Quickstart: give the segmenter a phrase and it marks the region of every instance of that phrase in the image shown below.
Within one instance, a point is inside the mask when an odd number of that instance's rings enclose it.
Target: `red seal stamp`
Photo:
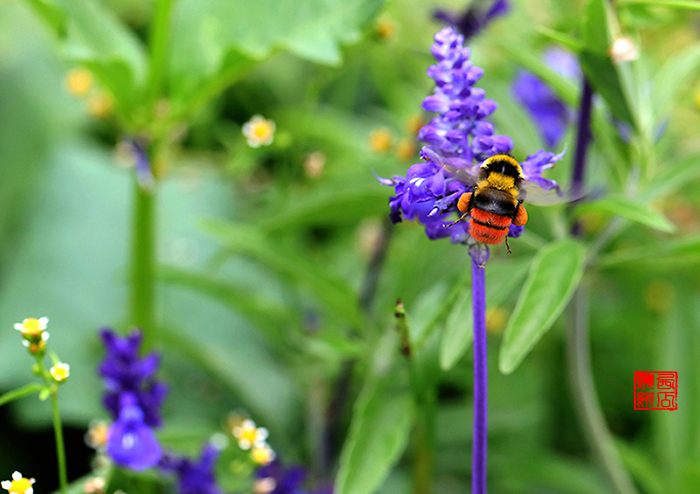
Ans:
[[[674,371],[636,371],[634,375],[634,410],[677,410],[678,373]]]

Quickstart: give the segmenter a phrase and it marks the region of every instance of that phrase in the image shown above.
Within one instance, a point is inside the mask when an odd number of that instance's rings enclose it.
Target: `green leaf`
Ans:
[[[582,34],[583,42],[587,50],[595,54],[606,55],[611,45],[608,24],[608,18],[606,9],[605,0],[588,0],[584,7],[584,14],[582,20]]]
[[[605,268],[628,264],[637,265],[640,263],[645,263],[644,269],[648,269],[650,263],[655,267],[663,269],[668,269],[672,264],[683,266],[689,263],[692,264],[700,262],[700,237],[692,237],[687,239],[666,241],[659,244],[646,245],[641,248],[626,249],[608,254],[604,256],[598,261],[597,266]]]
[[[569,239],[556,242],[541,250],[533,260],[529,274],[505,331],[503,342],[500,349],[499,368],[502,373],[507,374],[513,372],[539,340],[551,327],[566,307],[583,274],[585,259],[585,250],[583,246]]]
[[[700,333],[697,329],[700,324],[700,311],[696,302],[696,294],[689,291],[678,290],[676,293],[677,301],[663,322],[663,330],[661,334],[661,343],[658,347],[654,369],[678,372],[678,409],[672,413],[652,412],[653,433],[655,441],[654,448],[666,468],[672,475],[680,473],[684,462],[690,461],[700,467],[700,423],[697,418],[700,414],[700,376],[697,372],[697,356],[700,351]]]
[[[610,39],[609,16],[614,15],[609,8],[605,0],[588,0],[584,8],[584,14],[582,22],[582,33],[584,48],[579,55],[582,70],[596,92],[604,98],[614,116],[619,119],[634,124],[635,122],[629,101],[623,87],[618,70],[610,58],[609,51],[612,44]]]
[[[442,336],[440,350],[440,366],[445,371],[450,370],[461,358],[471,345],[473,338],[473,315],[471,311],[471,288],[465,285],[462,289],[458,299],[454,304],[446,322],[446,326]],[[501,262],[488,265],[486,272],[487,308],[500,305],[519,285],[527,273],[528,263],[520,261]]]
[[[615,444],[625,467],[644,490],[650,494],[664,494],[667,490],[667,486],[662,476],[658,470],[657,462],[648,456],[645,452],[634,447],[623,441],[616,441]]]
[[[665,118],[670,111],[676,98],[682,89],[696,77],[700,68],[700,43],[695,43],[678,53],[670,57],[654,76],[652,80],[653,91],[651,93],[653,111],[658,123]]]
[[[291,0],[263,0],[252,2],[224,2],[217,0],[181,0],[175,5],[173,13],[172,70],[173,90],[177,98],[181,98],[213,77],[228,70],[231,65],[231,53],[238,53],[232,58],[263,61],[277,49],[283,49],[310,60],[335,66],[341,62],[340,45],[357,42],[361,35],[361,28],[378,13],[383,0],[309,0],[302,2]]]
[[[583,50],[579,57],[582,69],[595,91],[603,97],[608,105],[613,115],[617,118],[626,122],[634,124],[634,118],[622,86],[617,70],[609,56],[596,53],[587,50]]]
[[[646,5],[663,7],[696,10],[700,10],[700,4],[695,0],[621,0],[615,4],[621,7],[629,7],[639,5]]]
[[[470,346],[473,340],[473,320],[471,294],[471,290],[464,289],[454,306],[447,319],[445,329],[442,336],[440,350],[440,365],[443,370],[448,371],[457,363]]]
[[[387,188],[372,179],[370,174],[361,184],[350,186],[342,187],[340,183],[325,184],[320,190],[309,192],[293,201],[279,213],[265,218],[259,224],[266,233],[312,225],[336,225],[355,222],[365,217],[381,215],[387,211]]]
[[[281,326],[295,322],[296,318],[292,311],[277,302],[258,293],[251,293],[249,289],[244,289],[218,279],[214,276],[189,270],[172,267],[164,267],[158,270],[158,279],[170,284],[189,288],[218,301],[247,317],[263,331],[276,338],[280,336],[279,331]]]
[[[537,32],[551,40],[561,45],[573,53],[577,53],[581,51],[584,45],[582,41],[568,34],[551,29],[545,26],[537,26]]]
[[[291,280],[300,287],[308,290],[332,312],[337,316],[350,322],[360,331],[365,330],[365,322],[358,308],[357,295],[345,282],[331,272],[283,247],[276,244],[255,228],[250,226],[219,221],[205,221],[202,228],[222,242],[229,252],[247,256],[254,259],[280,275]]]
[[[394,464],[398,461],[408,442],[408,437],[414,420],[415,408],[409,385],[407,369],[403,366],[396,366],[384,376],[369,376],[356,402],[349,434],[341,455],[340,466],[334,489],[336,494],[371,494],[379,488]]]
[[[675,226],[661,214],[647,205],[622,197],[610,197],[591,203],[587,203],[577,207],[576,210],[580,213],[592,211],[610,213],[655,229],[661,231],[670,233],[675,231]]]
[[[35,12],[45,21],[58,37],[64,37],[66,33],[66,20],[67,18],[65,10],[53,0],[27,0]]]

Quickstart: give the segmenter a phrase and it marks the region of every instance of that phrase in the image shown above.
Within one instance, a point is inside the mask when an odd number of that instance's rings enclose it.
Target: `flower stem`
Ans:
[[[132,227],[131,261],[130,324],[141,328],[144,333],[144,347],[149,348],[153,343],[154,336],[155,266],[154,192],[139,185],[138,181],[134,179],[134,189]]]
[[[576,408],[586,436],[591,448],[599,458],[612,483],[619,494],[638,494],[628,473],[622,465],[596,395],[590,360],[590,351],[588,317],[587,295],[584,287],[579,286],[573,297],[573,318],[567,340],[567,359],[573,399],[577,404]],[[592,106],[593,90],[588,80],[584,76],[579,111],[575,158],[572,176],[572,198],[576,199],[582,194],[585,176],[588,147],[591,136],[590,125]],[[577,221],[572,225],[571,234],[575,237],[582,236],[580,225]]]
[[[577,413],[584,428],[584,432],[591,447],[600,460],[614,487],[619,494],[638,494],[628,473],[622,464],[617,451],[611,434],[606,424],[604,416],[596,396],[590,360],[588,312],[587,294],[584,287],[579,287],[574,295],[573,304],[573,326],[567,342],[567,351],[570,382]]]
[[[53,421],[59,476],[59,482],[61,494],[67,494],[68,490],[67,473],[65,449],[62,426],[58,404],[58,386],[52,382],[50,375],[45,369],[43,361],[44,355],[36,355],[36,374],[44,380],[46,388],[50,389],[50,396],[52,408]]]
[[[38,383],[31,383],[16,389],[8,392],[0,396],[0,406],[15,400],[22,398],[31,394],[41,392],[44,388],[44,386]]]
[[[67,473],[65,449],[63,437],[62,426],[58,404],[58,393],[55,389],[50,396],[52,407],[53,419],[53,423],[55,438],[58,463],[60,488],[61,494],[67,494]]]
[[[479,261],[476,254],[472,254],[472,283],[474,343],[474,414],[472,460],[472,494],[486,494],[487,490],[487,423],[488,403],[487,346],[485,313],[486,309],[485,286],[484,263]]]

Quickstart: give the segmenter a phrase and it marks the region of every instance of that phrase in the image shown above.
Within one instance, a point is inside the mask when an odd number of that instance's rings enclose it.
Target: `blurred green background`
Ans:
[[[417,159],[416,122],[428,122],[419,105],[433,87],[424,70],[433,62],[428,49],[440,24],[431,19],[434,8],[466,9],[467,2],[426,0],[326,2],[327,16],[288,18],[291,2],[229,2],[178,0],[174,5],[161,149],[157,162],[156,227],[157,276],[155,348],[163,353],[161,377],[171,385],[161,440],[188,453],[221,427],[229,411],[244,411],[270,430],[270,443],[284,460],[305,463],[318,479],[332,477],[356,399],[378,342],[391,326],[395,301],[403,300],[415,335],[428,334],[425,354],[436,386],[437,405],[433,492],[465,492],[470,470],[472,359],[468,350],[450,371],[439,371],[438,358],[446,295],[469,285],[469,259],[464,247],[428,240],[417,223],[386,226],[390,191],[371,176],[401,174]],[[140,0],[65,3],[77,27],[61,42],[30,6],[54,4],[13,0],[0,3],[0,325],[0,394],[31,380],[31,361],[12,326],[26,317],[49,317],[50,346],[71,366],[71,379],[61,390],[61,411],[69,433],[69,472],[72,479],[88,472],[90,452],[81,442],[88,422],[107,415],[100,405],[101,383],[95,371],[103,353],[96,332],[102,325],[128,329],[129,264],[134,171],[119,142],[138,133],[146,116],[128,85],[106,88],[99,74],[143,77],[143,54],[133,47],[146,40],[153,6]],[[659,195],[638,196],[675,226],[673,234],[635,223],[623,225],[591,261],[582,282],[589,291],[592,368],[600,405],[626,466],[641,492],[659,494],[700,492],[700,134],[700,13],[678,9],[614,3],[618,20],[639,46],[643,71],[653,83],[641,84],[638,104],[660,92],[666,104],[650,125],[664,127],[648,149],[620,141],[603,100],[595,100],[599,116],[589,160],[589,188],[611,192],[662,189]],[[566,351],[567,311],[512,375],[498,372],[498,347],[533,255],[568,226],[565,210],[532,207],[525,235],[511,242],[513,255],[494,247],[487,271],[490,317],[490,487],[493,493],[615,493],[584,439],[567,373]],[[470,43],[474,63],[486,71],[479,84],[500,106],[493,118],[497,133],[512,136],[519,160],[544,146],[534,125],[508,89],[518,69],[543,73],[541,52],[554,44],[541,27],[578,36],[584,1],[521,0]],[[6,479],[14,469],[39,479],[34,492],[48,492],[56,486],[49,404],[29,398],[0,410],[0,477]],[[633,411],[633,372],[641,369],[679,371],[678,411]],[[345,407],[338,415],[330,467],[323,440],[329,404],[348,361],[354,361]],[[257,113],[276,122],[275,141],[268,147],[248,148],[240,127]],[[413,469],[411,447],[383,482],[382,493],[409,493]],[[613,215],[596,210],[581,214],[587,246],[595,246]],[[87,96],[72,95],[65,82],[70,71],[87,64],[98,74]],[[570,151],[549,177],[568,182],[576,129],[570,128],[565,140]],[[579,83],[558,78],[560,96],[575,108]],[[360,305],[367,275],[379,277],[375,295]],[[652,76],[682,55],[691,60],[660,79]],[[384,263],[370,264],[380,240],[389,241]],[[642,154],[655,165],[651,172],[638,172]],[[207,80],[223,91],[205,97]],[[327,27],[308,36],[311,20]],[[167,119],[183,108],[194,108],[173,122]],[[229,76],[215,79],[220,63]]]

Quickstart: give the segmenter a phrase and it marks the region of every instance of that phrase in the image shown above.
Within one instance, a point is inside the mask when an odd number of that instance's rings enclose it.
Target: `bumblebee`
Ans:
[[[472,192],[468,192],[461,195],[458,201],[457,207],[463,214],[459,221],[471,216],[469,222],[469,232],[472,237],[479,242],[492,245],[499,244],[506,238],[510,225],[522,226],[526,224],[528,219],[527,211],[523,205],[520,190],[524,179],[521,166],[512,156],[501,154],[490,157],[480,166],[478,178]]]

